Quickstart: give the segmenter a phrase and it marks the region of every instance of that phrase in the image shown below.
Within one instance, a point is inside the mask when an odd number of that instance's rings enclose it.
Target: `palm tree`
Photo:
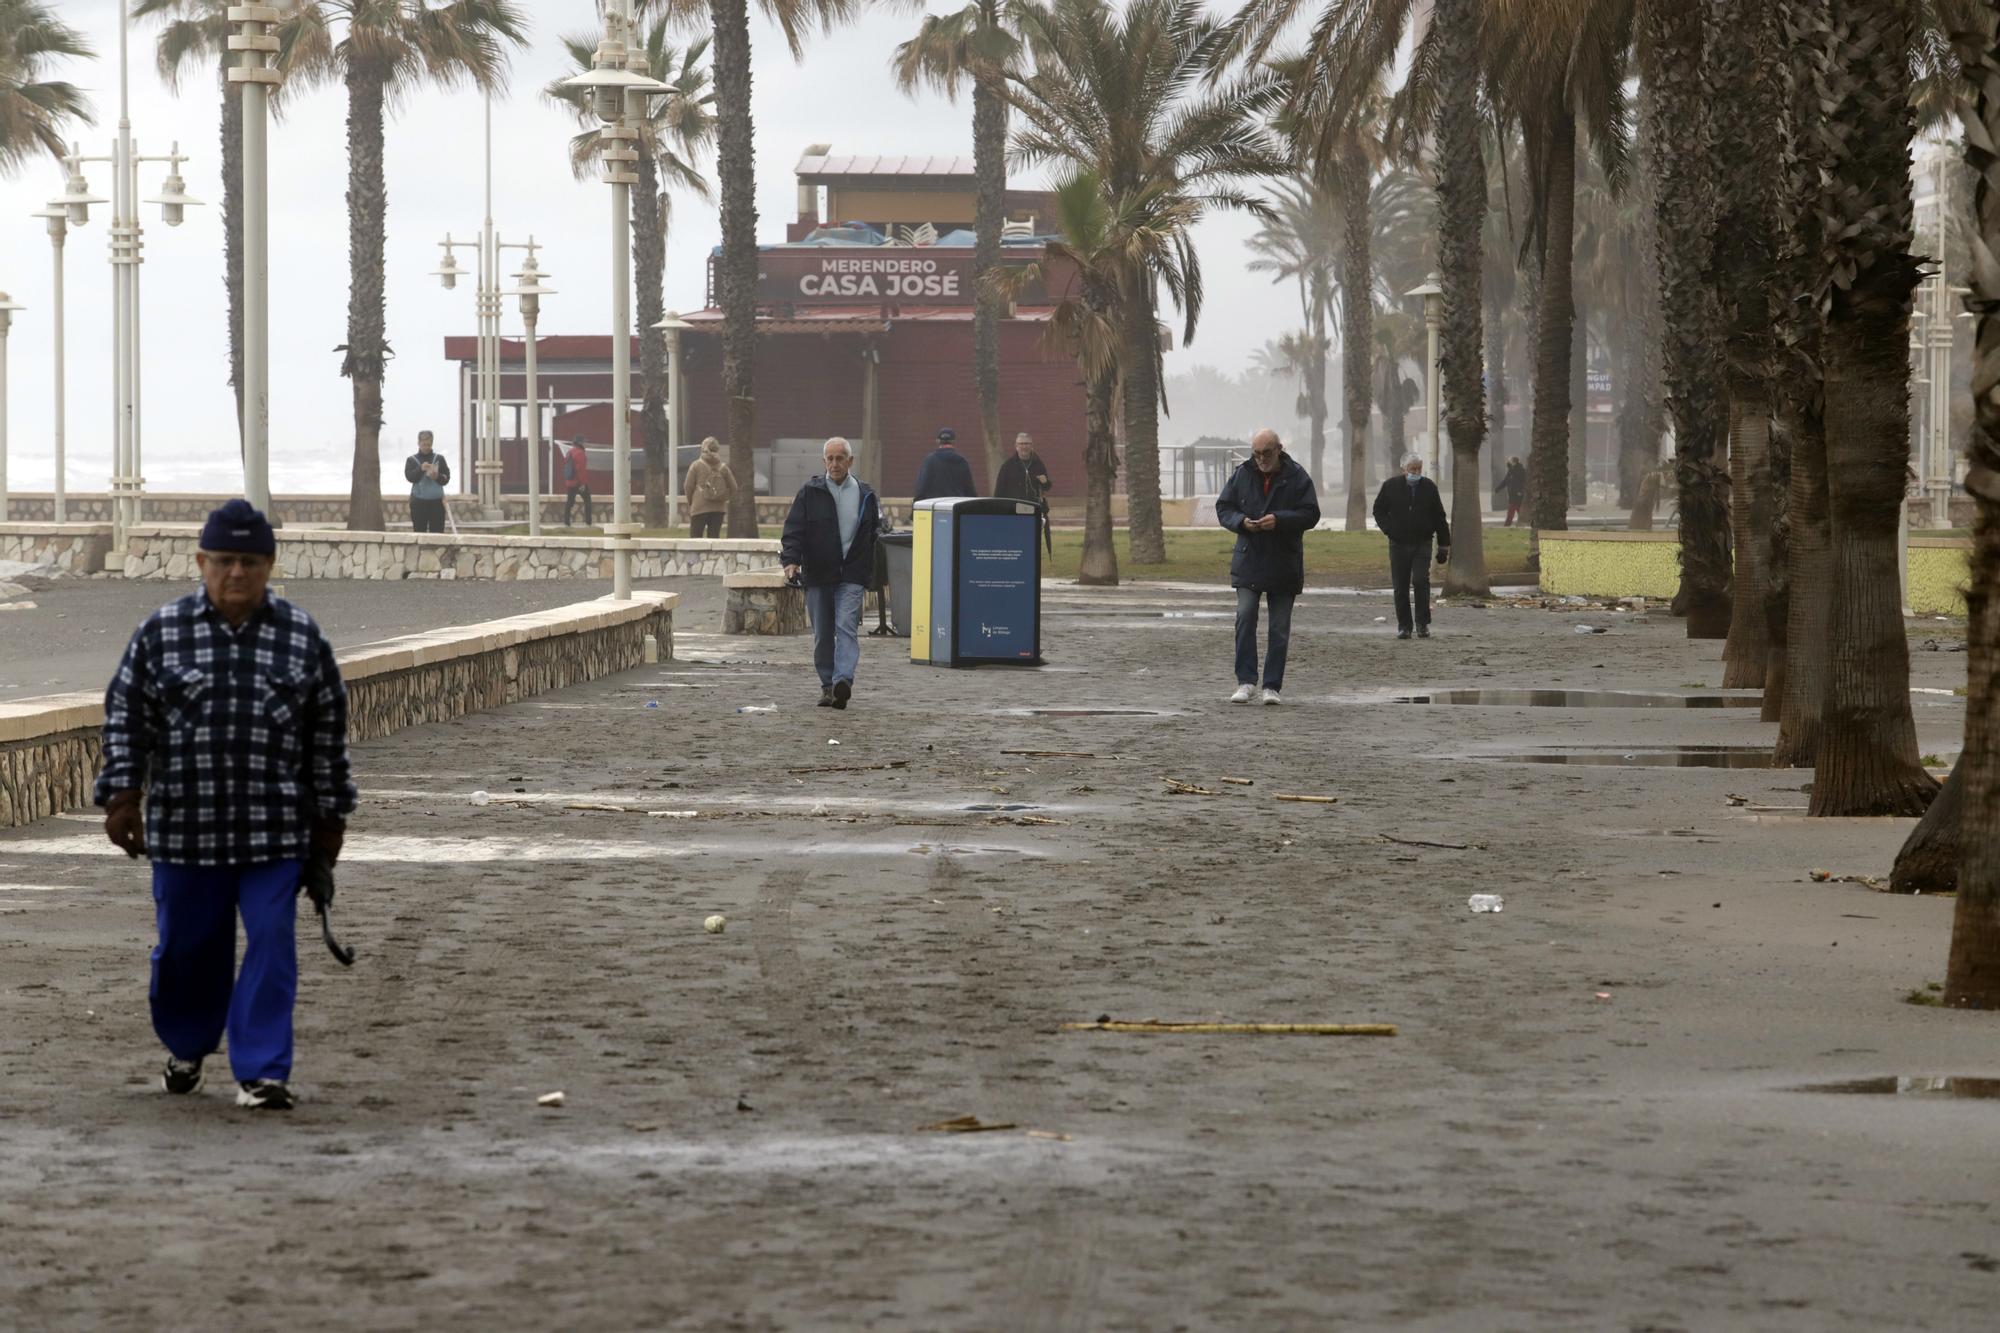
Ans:
[[[1325,486],[1324,464],[1327,362],[1334,320],[1335,268],[1342,250],[1343,211],[1338,195],[1303,175],[1276,182],[1267,201],[1271,214],[1252,237],[1248,246],[1257,257],[1246,266],[1250,272],[1270,273],[1274,284],[1291,280],[1297,288],[1302,326],[1299,335],[1286,335],[1290,347],[1301,359],[1295,368],[1303,388],[1300,414],[1310,422],[1309,469],[1317,484]]]
[[[45,78],[48,66],[58,57],[89,58],[95,53],[80,32],[56,18],[53,7],[43,0],[0,0],[0,175],[10,175],[40,153],[59,159],[66,153],[66,136],[76,125],[95,123],[88,100],[73,83]]]
[[[391,350],[386,339],[385,256],[387,193],[384,166],[384,128],[389,106],[422,82],[449,88],[467,82],[489,91],[501,85],[507,68],[508,45],[525,43],[525,12],[512,0],[454,0],[436,7],[423,0],[316,0],[305,8],[293,57],[295,75],[309,81],[338,78],[347,90],[348,107],[350,295],[341,373],[352,382],[355,435],[348,529],[379,530],[383,527],[379,454],[383,380]]]
[[[673,91],[647,100],[647,114],[639,123],[637,182],[632,219],[635,307],[641,342],[642,426],[645,460],[643,521],[648,528],[662,528],[674,521],[667,508],[667,478],[679,461],[668,457],[666,336],[656,326],[663,317],[665,245],[671,214],[671,189],[682,189],[706,201],[712,193],[697,163],[714,139],[713,96],[704,62],[708,41],[699,38],[681,52],[668,41],[670,21],[663,16],[653,21],[641,40],[647,74]],[[579,180],[591,175],[597,162],[601,136],[588,94],[559,78],[545,87],[544,97],[570,109],[586,128],[570,141],[571,166]],[[572,36],[561,40],[577,73],[592,69],[597,42],[591,37]]]
[[[637,0],[635,7],[641,20],[662,12],[681,23],[699,23],[703,15],[712,29],[717,164],[721,241],[715,284],[723,318],[722,387],[727,401],[728,462],[736,477],[754,476],[757,230],[752,55],[749,27],[749,0]],[[757,0],[761,12],[779,28],[795,61],[802,57],[809,29],[830,30],[858,14],[868,0]],[[755,487],[744,484],[730,502],[726,531],[730,538],[755,538],[757,531]]]
[[[1202,275],[1191,235],[1194,224],[1214,209],[1243,209],[1261,218],[1267,207],[1239,187],[1245,180],[1291,174],[1292,167],[1261,120],[1275,106],[1280,83],[1262,69],[1234,80],[1219,77],[1227,34],[1197,0],[1137,0],[1116,11],[1104,0],[1023,0],[1016,23],[1037,64],[1034,73],[1009,79],[1008,101],[1025,123],[1014,135],[1014,157],[1027,164],[1053,163],[1098,177],[1106,197],[1173,230],[1145,247],[1127,247],[1118,285],[1121,376],[1132,559],[1138,565],[1165,561],[1158,454],[1161,340],[1156,312],[1160,287],[1184,315],[1185,340],[1194,337],[1202,301]]]
[[[1315,429],[1314,414],[1323,422],[1326,409],[1324,382],[1331,342],[1326,337],[1315,337],[1309,329],[1282,334],[1278,339],[1268,340],[1251,355],[1251,370],[1273,379],[1288,379],[1297,382],[1299,392],[1294,403],[1294,415],[1308,422],[1309,430],[1323,441],[1323,429]]]
[[[1822,137],[1827,183],[1816,204],[1827,257],[1818,299],[1825,314],[1824,347],[1826,468],[1834,587],[1830,668],[1822,734],[1809,810],[1812,815],[1920,815],[1938,788],[1920,764],[1908,689],[1908,647],[1900,607],[1897,534],[1909,456],[1908,343],[1912,295],[1922,273],[1913,246],[1913,206],[1908,167],[1914,124],[1910,100],[1913,17],[1905,0],[1845,0],[1831,11],[1816,52],[1815,85],[1826,111]]]
[[[1074,171],[1061,181],[1056,192],[1056,220],[1063,239],[1047,243],[1045,258],[1035,263],[996,269],[987,281],[1004,300],[1033,285],[1042,286],[1053,303],[1044,346],[1076,361],[1085,386],[1085,528],[1078,582],[1088,585],[1116,586],[1119,580],[1110,503],[1118,464],[1113,412],[1120,387],[1122,336],[1117,324],[1124,316],[1119,297],[1123,272],[1134,262],[1144,262],[1144,251],[1171,246],[1192,205],[1153,193],[1120,199],[1107,197],[1102,180],[1089,171]]]
[[[1674,426],[1680,519],[1682,587],[1677,609],[1685,610],[1689,638],[1725,638],[1730,624],[1731,538],[1728,515],[1727,430],[1720,303],[1711,276],[1714,223],[1718,208],[1711,106],[1703,75],[1715,24],[1707,5],[1651,3],[1646,6],[1645,74],[1651,84],[1649,136],[1658,147],[1656,189],[1666,404]]]
[[[990,481],[1010,453],[1002,441],[999,419],[999,304],[985,277],[999,262],[1005,208],[1007,117],[1004,80],[1018,65],[1022,46],[1004,21],[1006,12],[1000,0],[976,0],[959,11],[926,17],[916,37],[899,45],[892,66],[899,86],[906,94],[925,84],[955,100],[962,86],[970,85],[972,95],[975,191],[974,318],[974,380]]]

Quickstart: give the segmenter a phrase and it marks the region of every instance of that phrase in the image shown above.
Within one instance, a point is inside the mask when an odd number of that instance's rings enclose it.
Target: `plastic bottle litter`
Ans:
[[[762,714],[775,713],[777,709],[775,705],[753,705],[737,707],[736,712],[740,714]]]
[[[1609,632],[1606,628],[1593,626],[1585,624],[1578,624],[1573,631],[1577,635],[1600,634]]]
[[[485,806],[489,804],[491,799],[489,793],[483,790],[475,790],[470,797],[471,804],[478,806]]]
[[[1500,894],[1473,894],[1468,900],[1468,908],[1475,913],[1500,913],[1504,907],[1504,899]]]
[[[648,700],[644,706],[647,709],[657,709],[661,706],[658,700]]]

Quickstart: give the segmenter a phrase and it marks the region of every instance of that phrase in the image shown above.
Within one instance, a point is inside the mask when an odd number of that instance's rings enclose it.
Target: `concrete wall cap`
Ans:
[[[743,589],[750,588],[761,589],[784,588],[788,583],[782,570],[766,571],[739,571],[723,575],[723,586],[728,589]]]

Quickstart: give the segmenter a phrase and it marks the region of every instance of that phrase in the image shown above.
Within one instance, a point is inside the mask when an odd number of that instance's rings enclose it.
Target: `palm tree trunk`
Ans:
[[[229,383],[234,397],[239,434],[239,454],[241,458],[244,405],[243,295],[244,289],[242,193],[242,92],[227,82],[225,59],[221,76],[222,100],[220,127],[223,186],[222,214],[225,236],[225,279],[228,305]]]
[[[1566,529],[1567,472],[1572,342],[1575,335],[1573,297],[1573,221],[1576,151],[1575,114],[1564,104],[1551,108],[1546,150],[1543,259],[1537,322],[1534,413],[1529,464],[1531,522],[1537,531]]]
[[[633,269],[640,340],[642,384],[642,433],[645,462],[643,524],[653,530],[670,526],[672,520],[667,509],[667,474],[674,461],[667,459],[668,438],[666,408],[667,378],[665,332],[654,327],[664,316],[663,294],[665,229],[657,163],[648,143],[641,141],[632,222]]]
[[[1936,796],[1899,851],[1891,873],[1891,890],[1898,893],[1939,894],[1957,891],[1961,866],[1969,849],[1962,835],[1964,758],[1962,754]]]
[[[1126,276],[1121,290],[1119,380],[1123,395],[1130,550],[1134,565],[1162,564],[1165,560],[1158,443],[1159,385],[1159,344],[1152,275],[1144,270]]]
[[[974,318],[974,377],[984,442],[989,490],[1010,451],[1002,439],[999,411],[999,322],[1002,300],[988,289],[986,275],[999,264],[1005,211],[1007,108],[1001,91],[982,79],[975,79],[972,92],[975,185]],[[989,21],[998,24],[997,13]]]
[[[1481,365],[1483,273],[1482,241],[1487,211],[1486,166],[1481,145],[1476,79],[1448,79],[1437,122],[1439,251],[1441,298],[1440,388],[1452,454],[1452,558],[1445,571],[1443,590],[1449,596],[1490,594],[1483,540],[1485,482],[1479,460],[1486,434],[1485,367]],[[1477,65],[1475,23],[1467,0],[1442,0],[1433,15],[1447,46],[1441,55],[1445,68],[1472,69]]]
[[[1656,183],[1658,147],[1648,136],[1659,128],[1647,110],[1653,91],[1648,80],[1639,88],[1638,140],[1630,185],[1635,194],[1634,252],[1638,268],[1626,277],[1629,306],[1622,324],[1622,356],[1616,375],[1620,393],[1618,467],[1619,507],[1633,509],[1645,476],[1657,467],[1661,444],[1659,286]]]
[[[1921,767],[1908,688],[1908,646],[1902,615],[1897,536],[1909,456],[1908,344],[1912,295],[1921,273],[1912,256],[1913,203],[1907,166],[1914,125],[1908,100],[1911,14],[1902,0],[1853,0],[1832,34],[1834,74],[1827,80],[1830,182],[1822,207],[1828,236],[1841,237],[1842,258],[1855,264],[1844,285],[1836,269],[1825,329],[1826,458],[1834,578],[1832,650],[1822,738],[1808,813],[1817,816],[1921,814],[1938,786]]]
[[[1485,364],[1489,390],[1487,397],[1489,420],[1488,438],[1494,446],[1488,471],[1491,485],[1496,490],[1506,471],[1508,411],[1511,395],[1507,372],[1507,331],[1502,304],[1496,299],[1488,302],[1484,317]]]
[[[1812,767],[1820,750],[1831,649],[1833,593],[1829,507],[1826,483],[1826,448],[1823,419],[1811,405],[1796,402],[1786,428],[1791,441],[1792,474],[1787,504],[1787,584],[1786,671],[1774,763],[1780,767]]]
[[[1315,290],[1308,333],[1311,343],[1308,353],[1307,382],[1307,403],[1309,416],[1311,473],[1316,485],[1324,490],[1325,476],[1326,419],[1328,410],[1326,387],[1330,348],[1327,325],[1327,302],[1329,298],[1322,277],[1314,276]]]
[[[1385,455],[1388,465],[1384,476],[1394,476],[1400,470],[1402,458],[1408,453],[1406,384],[1400,359],[1392,353],[1382,356],[1380,363],[1381,382],[1379,389],[1385,428]]]
[[[1976,502],[1970,588],[1967,710],[1963,752],[1963,827],[1987,831],[1973,841],[1962,863],[1944,993],[1946,1005],[2000,1009],[2000,839],[1991,835],[2000,825],[2000,404],[1992,389],[2000,379],[2000,286],[1990,256],[2000,232],[2000,192],[1993,183],[2000,166],[2000,95],[2000,16],[1989,6],[1980,9],[1973,32],[1957,39],[1958,52],[1975,97],[1961,112],[1967,126],[1966,159],[1974,174],[1975,251],[1982,259],[1973,266],[1973,301],[1977,319],[1973,374],[1975,418],[1966,488]]]
[[[1680,518],[1682,586],[1677,602],[1687,616],[1688,638],[1725,638],[1730,624],[1731,543],[1725,458],[1727,421],[1723,404],[1722,321],[1710,269],[1716,206],[1709,101],[1702,79],[1704,52],[1713,21],[1708,5],[1656,4],[1646,7],[1657,90],[1649,105],[1653,142],[1660,145],[1656,191],[1666,403],[1674,424]]]
[[[1351,159],[1343,164],[1339,185],[1343,203],[1343,240],[1340,288],[1343,349],[1343,386],[1349,459],[1346,531],[1364,531],[1369,508],[1367,450],[1371,403],[1371,363],[1374,351],[1371,238],[1372,226],[1368,175],[1364,162],[1357,172]],[[1387,419],[1400,408],[1400,398],[1384,398],[1381,402],[1390,439],[1399,437],[1400,427]]]
[[[1730,459],[1732,494],[1732,532],[1735,555],[1731,624],[1724,650],[1723,688],[1760,688],[1766,683],[1770,648],[1765,563],[1769,532],[1775,521],[1773,498],[1769,490],[1770,395],[1768,381],[1749,376],[1733,376],[1730,400]]]
[[[354,447],[347,528],[354,531],[380,531],[384,528],[379,449],[382,414],[382,384],[386,367],[385,298],[386,183],[384,167],[384,72],[365,62],[350,62],[344,75],[349,104],[347,131],[350,173],[347,201],[349,215],[350,277],[347,336],[341,373],[351,381],[354,419]]]
[[[1570,507],[1581,507],[1587,502],[1588,490],[1589,319],[1587,310],[1581,299],[1575,297],[1573,288],[1574,309],[1570,375],[1571,408],[1567,465],[1567,496]]]
[[[712,56],[716,98],[717,164],[722,238],[718,296],[723,315],[723,387],[727,405],[729,466],[740,484],[728,507],[727,532],[732,539],[757,537],[754,456],[757,250],[751,48],[746,0],[708,0],[714,31]]]
[[[1112,425],[1116,384],[1114,372],[1107,371],[1089,377],[1086,384],[1085,501],[1085,523],[1078,583],[1091,586],[1116,586],[1120,582],[1113,534],[1112,499],[1117,467],[1116,443]]]

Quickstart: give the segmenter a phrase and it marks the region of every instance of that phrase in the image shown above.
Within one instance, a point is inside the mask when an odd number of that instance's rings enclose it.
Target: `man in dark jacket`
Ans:
[[[912,497],[916,500],[975,496],[979,494],[970,462],[954,448],[955,432],[947,427],[937,433],[937,448],[921,463]]]
[[[1035,451],[1030,433],[1022,432],[1016,436],[1015,454],[1003,463],[996,477],[994,492],[996,497],[1017,499],[1045,506],[1047,494],[1053,489],[1046,465]],[[1052,555],[1052,536],[1047,514],[1044,508],[1043,523],[1046,547]]]
[[[1422,475],[1423,459],[1413,452],[1404,458],[1404,475],[1386,480],[1372,506],[1375,523],[1388,539],[1399,639],[1410,639],[1413,627],[1418,637],[1429,638],[1430,606],[1429,564],[1434,537],[1437,543],[1436,561],[1441,565],[1448,561],[1451,538],[1442,499],[1436,484]]]
[[[418,435],[418,451],[406,460],[405,479],[412,484],[410,504],[414,532],[444,533],[446,520],[445,488],[451,475],[447,461],[433,450],[433,432],[424,429]]]
[[[1302,467],[1284,453],[1277,432],[1265,428],[1252,437],[1252,458],[1233,473],[1215,502],[1219,524],[1238,535],[1232,558],[1231,580],[1237,596],[1235,673],[1238,686],[1229,702],[1250,703],[1258,694],[1257,628],[1260,596],[1268,606],[1269,624],[1261,700],[1265,705],[1278,705],[1288,652],[1293,605],[1304,586],[1303,534],[1317,526],[1321,516],[1312,479]]]
[[[803,584],[814,644],[814,663],[823,690],[818,706],[845,709],[850,698],[859,657],[859,630],[865,590],[870,577],[881,520],[878,500],[871,488],[851,475],[853,456],[848,440],[835,436],[822,447],[826,474],[810,479],[797,494],[783,526],[780,560],[788,580]]]

